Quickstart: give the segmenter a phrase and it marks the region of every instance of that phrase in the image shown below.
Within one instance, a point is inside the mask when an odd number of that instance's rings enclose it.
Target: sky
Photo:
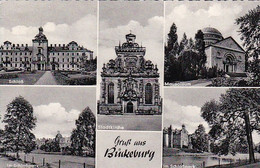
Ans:
[[[163,126],[168,128],[171,124],[173,128],[181,129],[182,124],[185,124],[186,128],[189,133],[193,133],[197,129],[199,124],[203,124],[207,133],[209,130],[209,126],[200,115],[200,111],[202,106],[208,101],[214,99],[218,101],[220,96],[226,92],[227,88],[164,88],[164,105]],[[260,143],[260,135],[254,132],[253,133],[254,143]]]
[[[84,108],[89,107],[95,115],[96,111],[96,100],[92,98],[95,97],[96,91],[95,87],[49,87],[17,86],[0,86],[0,128],[3,129],[4,125],[2,121],[6,112],[6,107],[15,97],[22,96],[33,106],[34,111],[34,115],[37,119],[36,127],[33,131],[37,139],[44,137],[49,138],[53,138],[59,130],[64,137],[69,136],[73,128],[75,128],[75,121]]]
[[[188,38],[192,37],[194,39],[197,30],[202,29],[206,27],[213,27],[220,31],[224,38],[231,36],[241,45],[242,45],[238,31],[239,26],[235,25],[235,19],[243,15],[248,12],[248,10],[255,8],[258,5],[260,5],[260,1],[245,1],[247,2],[241,1],[236,1],[235,3],[231,1],[224,1],[218,2],[220,1],[209,2],[201,1],[197,2],[193,1],[175,1],[173,2],[165,2],[165,40],[167,37],[167,35],[173,22],[176,24],[177,28],[178,39],[180,40],[182,39],[184,31],[188,37]]]
[[[38,32],[38,28],[42,26],[44,30],[44,33],[47,37],[49,41],[49,44],[67,44],[72,41],[76,41],[79,45],[83,45],[87,49],[94,51],[94,56],[96,56],[97,48],[97,2],[93,1],[0,1],[0,44],[2,45],[4,41],[8,40],[16,44],[27,44],[32,45],[32,40]]]
[[[158,65],[159,72],[162,73],[163,71],[163,21],[164,23],[163,14],[164,14],[163,9],[164,9],[163,2],[154,2],[150,1],[140,2],[107,2],[101,1],[99,4],[99,37],[98,66],[98,70],[101,70],[103,63],[107,63],[110,59],[115,59],[116,57],[114,48],[121,42],[121,44],[126,41],[125,35],[131,32],[136,35],[136,42],[140,44],[144,47],[146,47],[146,54],[144,58],[153,62],[153,63]],[[98,84],[100,80],[100,71],[98,71]]]

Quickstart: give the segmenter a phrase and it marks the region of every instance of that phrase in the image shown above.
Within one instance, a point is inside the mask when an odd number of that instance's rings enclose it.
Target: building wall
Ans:
[[[100,110],[100,114],[105,113],[107,113],[110,109],[110,111],[117,110],[121,110],[124,114],[126,111],[126,106],[129,101],[125,101],[121,98],[120,97],[125,91],[123,81],[129,79],[126,77],[102,77],[101,88],[100,101],[101,99]],[[146,111],[151,109],[155,111],[160,112],[160,107],[158,106],[160,103],[159,95],[160,95],[159,87],[159,83],[157,78],[134,78],[135,81],[136,79],[136,86],[134,89],[137,95],[141,95],[141,98],[136,101],[131,101],[134,105],[134,111],[138,109]],[[152,93],[153,91],[152,97],[152,104],[145,104],[145,87],[149,82],[152,86]],[[114,85],[114,104],[109,104],[108,101],[108,85],[111,83],[115,84]],[[156,96],[157,94],[157,98],[156,100]]]
[[[219,67],[217,68],[226,72],[223,61],[224,62],[225,62],[228,55],[232,55],[235,58],[236,64],[234,67],[234,68],[233,72],[240,73],[245,72],[245,54],[242,52],[235,51],[233,50],[229,50],[212,46],[210,46],[205,50],[207,57],[207,64],[206,62],[207,67],[212,67],[216,66]],[[232,72],[232,68],[230,65],[229,70],[229,72]]]

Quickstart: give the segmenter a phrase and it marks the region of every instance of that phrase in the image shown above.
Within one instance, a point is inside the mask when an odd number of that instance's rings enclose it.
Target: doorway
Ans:
[[[41,70],[41,64],[37,64],[38,68],[38,70]]]
[[[127,111],[125,112],[129,113],[133,113],[133,103],[132,102],[128,102],[127,105]]]

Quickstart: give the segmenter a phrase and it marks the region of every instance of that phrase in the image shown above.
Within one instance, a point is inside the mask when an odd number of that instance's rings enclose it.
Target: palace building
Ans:
[[[5,41],[3,45],[0,48],[0,66],[4,67],[8,69],[13,68],[17,69],[34,70],[55,70],[74,71],[78,71],[84,69],[85,64],[84,63],[88,60],[93,60],[93,52],[83,47],[78,45],[74,40],[68,44],[54,44],[49,45],[47,37],[43,33],[43,27],[39,27],[39,32],[32,41],[32,46],[28,46],[28,44],[13,44],[9,41]]]
[[[211,27],[207,27],[201,30],[204,34],[204,38],[205,44],[206,45],[205,52],[207,56],[207,59],[206,66],[210,68],[213,67],[217,67],[218,69],[223,71],[227,73],[241,73],[245,72],[245,52],[243,48],[231,37],[223,38],[222,34],[216,29]]]
[[[169,128],[164,128],[163,133],[163,147],[172,148],[190,148],[190,149],[192,148],[191,141],[191,136],[188,132],[185,126],[183,124],[181,129],[173,129],[172,126],[168,127]]]
[[[136,37],[137,36],[131,33],[126,35],[126,42],[121,45],[115,47],[115,50],[117,57],[116,59],[111,59],[108,63],[103,65],[101,76],[101,87],[100,100],[98,104],[98,114],[141,114],[139,115],[148,114],[162,114],[162,101],[160,95],[159,73],[158,72],[157,65],[154,65],[151,61],[144,58],[146,50],[146,48],[141,46],[135,42]]]

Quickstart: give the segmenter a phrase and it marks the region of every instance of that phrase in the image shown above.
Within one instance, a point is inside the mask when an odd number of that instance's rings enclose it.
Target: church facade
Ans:
[[[115,50],[117,57],[116,59],[111,59],[108,63],[103,65],[101,76],[101,82],[100,99],[98,103],[98,114],[133,114],[146,115],[155,114],[160,115],[162,112],[162,101],[160,95],[159,73],[156,65],[154,65],[151,61],[144,58],[146,50],[146,48],[141,46],[135,42],[136,36],[131,33],[126,35],[126,42],[121,45],[115,47]]]
[[[231,73],[241,73],[245,72],[245,52],[243,48],[231,37],[223,38],[222,34],[216,29],[211,27],[207,27],[203,29],[202,28],[203,35],[204,34],[205,47],[205,52],[207,56],[207,60],[206,65],[208,68],[217,67],[217,69],[224,71],[222,72]]]
[[[32,46],[28,46],[28,44],[13,44],[9,41],[5,41],[4,43],[0,48],[0,65],[5,68],[10,69],[38,70],[55,70],[74,71],[78,71],[84,69],[85,64],[84,63],[88,60],[93,60],[93,51],[87,49],[82,46],[79,46],[74,40],[68,44],[54,44],[49,45],[47,37],[43,33],[43,27],[39,27],[39,32],[32,41]]]

